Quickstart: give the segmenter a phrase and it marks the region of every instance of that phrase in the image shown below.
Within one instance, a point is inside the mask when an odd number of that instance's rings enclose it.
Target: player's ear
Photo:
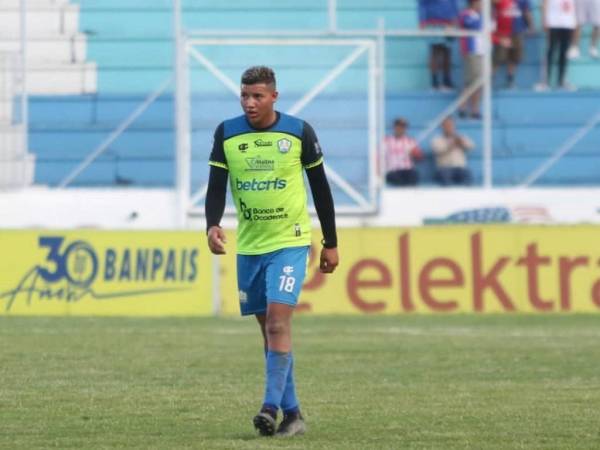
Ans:
[[[272,98],[274,102],[277,101],[278,97],[279,94],[277,90],[273,90],[272,93]]]

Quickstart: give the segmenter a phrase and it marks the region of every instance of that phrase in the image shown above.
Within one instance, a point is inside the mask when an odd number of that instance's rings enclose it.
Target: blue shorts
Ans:
[[[295,307],[297,303],[301,288],[306,274],[310,246],[286,248],[259,255],[237,255],[237,274],[241,315],[262,314],[266,313],[268,303],[280,303]]]

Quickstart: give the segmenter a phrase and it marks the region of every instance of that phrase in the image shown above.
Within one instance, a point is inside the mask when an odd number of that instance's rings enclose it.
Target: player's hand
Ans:
[[[209,248],[212,253],[217,255],[226,254],[225,248],[224,244],[227,242],[225,234],[223,230],[218,226],[212,226],[208,231],[207,235],[207,239]]]
[[[339,264],[339,258],[337,248],[332,248],[328,249],[323,247],[321,251],[320,258],[320,271],[323,273],[332,273]]]

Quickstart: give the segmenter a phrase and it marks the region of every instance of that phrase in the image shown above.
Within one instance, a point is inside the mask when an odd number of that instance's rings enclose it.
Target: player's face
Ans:
[[[276,102],[278,94],[272,85],[268,85],[264,83],[248,85],[241,84],[241,95],[240,97],[241,105],[246,116],[251,125],[257,128],[266,128],[273,124],[276,118],[274,110],[274,103]]]

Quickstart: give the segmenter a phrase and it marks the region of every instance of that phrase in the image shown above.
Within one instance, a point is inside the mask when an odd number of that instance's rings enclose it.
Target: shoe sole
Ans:
[[[275,433],[275,421],[271,417],[267,417],[266,414],[259,414],[254,417],[253,422],[255,428],[261,436],[273,436]]]

